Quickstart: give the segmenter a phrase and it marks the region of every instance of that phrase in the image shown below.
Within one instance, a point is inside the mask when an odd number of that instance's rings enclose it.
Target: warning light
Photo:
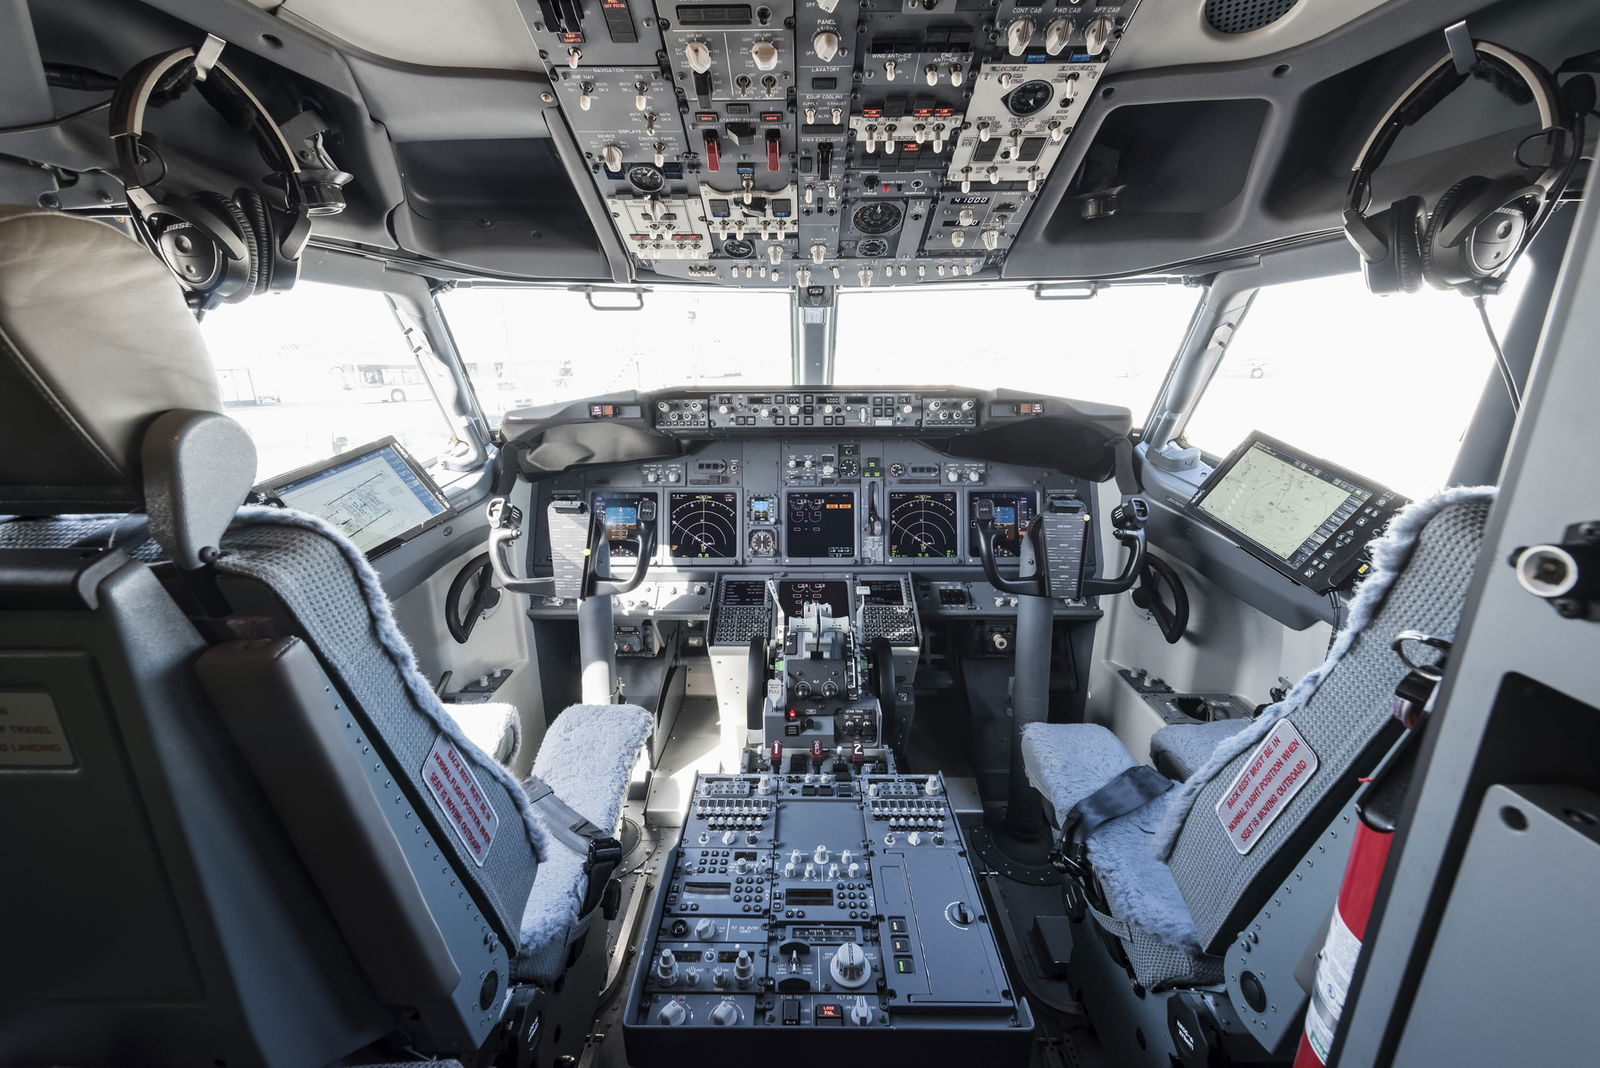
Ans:
[[[798,719],[799,714],[797,709],[789,708],[786,713],[786,718],[789,720],[794,720]]]
[[[833,1004],[825,1004],[817,1006],[817,1018],[826,1019],[842,1018],[842,1010],[841,1006]]]

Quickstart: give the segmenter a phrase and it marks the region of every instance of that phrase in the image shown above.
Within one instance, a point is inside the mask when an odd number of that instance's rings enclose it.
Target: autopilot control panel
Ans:
[[[996,272],[1047,181],[1071,179],[1056,167],[1124,34],[1134,31],[1135,0],[756,0],[746,3],[657,0],[539,0],[524,6],[559,108],[637,276],[700,281],[726,285],[898,285]]]
[[[852,1059],[892,1050],[898,1058],[921,1055],[946,1064],[951,1055],[980,1055],[994,1063],[1025,1063],[1033,1020],[1027,1003],[1013,992],[940,774],[895,774],[884,765],[801,757],[769,769],[738,775],[701,775],[696,781],[679,846],[670,855],[650,915],[624,1018],[625,1043],[632,1063],[666,1063],[684,1055],[748,1057],[754,1034],[834,1028],[847,1032]],[[815,1063],[820,1046],[782,1042],[762,1044],[782,1063]]]

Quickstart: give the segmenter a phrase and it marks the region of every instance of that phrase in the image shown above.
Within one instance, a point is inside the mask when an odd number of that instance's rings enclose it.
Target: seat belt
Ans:
[[[1068,812],[1063,822],[1063,838],[1061,846],[1061,862],[1073,875],[1086,876],[1088,872],[1087,849],[1089,839],[1104,824],[1134,811],[1167,792],[1178,784],[1147,765],[1139,764],[1124,770],[1100,788],[1082,799]]]
[[[564,845],[585,858],[584,871],[588,881],[579,915],[587,915],[596,906],[605,902],[611,877],[622,857],[621,843],[614,837],[604,832],[560,798],[549,784],[531,773],[522,785],[527,802],[541,814],[552,834]],[[608,910],[607,919],[613,918]]]

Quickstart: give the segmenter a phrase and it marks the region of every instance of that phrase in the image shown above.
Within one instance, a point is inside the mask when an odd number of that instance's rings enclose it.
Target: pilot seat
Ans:
[[[1255,1037],[1254,1056],[1263,1057],[1297,1036],[1305,996],[1294,974],[1328,916],[1351,837],[1352,798],[1403,731],[1391,712],[1397,687],[1411,670],[1401,652],[1421,661],[1438,656],[1402,633],[1453,638],[1480,550],[1493,489],[1459,488],[1408,508],[1374,547],[1374,571],[1362,584],[1324,662],[1254,719],[1163,728],[1150,743],[1156,768],[1141,767],[1121,741],[1102,725],[1032,723],[1021,742],[1025,773],[1049,806],[1061,843],[1060,863],[1069,870],[1069,902],[1077,916],[1070,980],[1102,1032],[1111,1021],[1195,1037],[1194,1019],[1161,1001],[1180,997],[1216,1031],[1247,1031]],[[1230,819],[1242,804],[1230,794],[1262,754],[1274,761],[1290,740],[1298,740],[1297,757],[1312,754],[1281,806],[1262,827]],[[1197,1055],[1173,1040],[1183,1064]],[[1223,1040],[1208,1034],[1199,1043],[1214,1049]]]
[[[217,380],[193,318],[167,269],[136,243],[99,221],[36,209],[0,208],[0,739],[0,810],[8,814],[0,908],[10,921],[0,995],[0,1063],[320,1066],[449,1056],[547,1063],[581,1048],[604,972],[605,914],[615,909],[616,829],[629,776],[653,723],[643,708],[618,704],[572,706],[553,721],[524,783],[471,742],[422,677],[375,570],[350,542],[321,520],[287,510],[239,507],[255,478],[255,450],[241,426],[223,415]]]

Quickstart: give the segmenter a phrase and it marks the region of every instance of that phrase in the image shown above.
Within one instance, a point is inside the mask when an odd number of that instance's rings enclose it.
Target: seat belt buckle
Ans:
[[[620,863],[623,853],[620,841],[614,836],[592,838],[584,867],[587,883],[581,909],[581,915],[588,915],[596,906],[604,903],[609,895],[607,893],[612,874]]]

